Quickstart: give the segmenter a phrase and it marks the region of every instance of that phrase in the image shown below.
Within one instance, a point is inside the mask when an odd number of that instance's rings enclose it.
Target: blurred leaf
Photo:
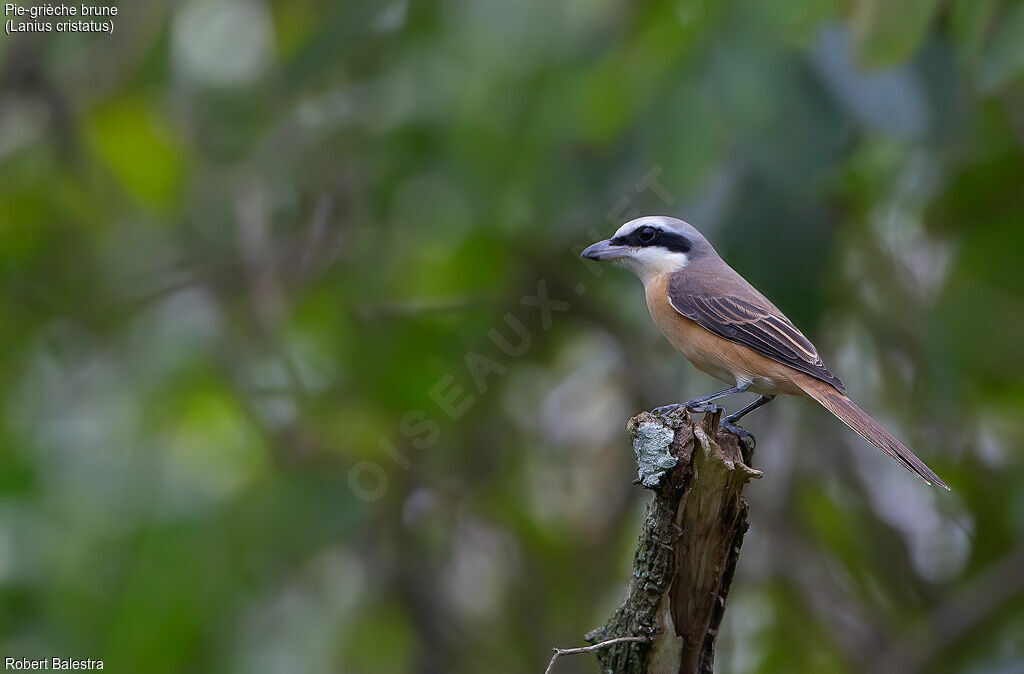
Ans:
[[[755,637],[761,644],[764,655],[755,671],[771,674],[778,672],[797,672],[842,674],[849,671],[831,638],[823,621],[808,611],[806,606],[798,597],[793,595],[793,588],[778,585],[770,588],[772,599],[771,605],[773,612],[769,628]]]
[[[414,636],[406,615],[399,606],[379,604],[368,608],[359,623],[351,633],[344,635],[342,660],[345,664],[343,671],[355,674],[399,674],[411,671]]]
[[[767,27],[779,36],[785,42],[793,45],[805,47],[810,46],[818,35],[822,23],[835,17],[847,4],[847,0],[779,0],[769,3],[754,0],[747,3],[752,14],[757,17],[757,25],[761,28]]]
[[[979,83],[983,91],[992,92],[1002,88],[1019,76],[1024,69],[1024,3],[1018,3],[1006,11],[994,28],[994,34],[984,49],[979,70]]]
[[[950,17],[950,31],[953,39],[957,41],[968,58],[973,59],[977,54],[986,36],[990,32],[993,18],[1000,4],[1000,0],[953,0],[949,9]]]
[[[857,0],[852,17],[852,23],[860,62],[871,69],[894,65],[913,56],[925,38],[929,26],[940,5],[939,0],[904,0],[897,2],[882,0]]]
[[[172,124],[154,108],[152,104],[141,98],[133,97],[116,100],[93,111],[84,122],[84,133],[91,149],[117,178],[125,189],[144,205],[162,211],[170,211],[177,207],[186,171],[187,162]]]

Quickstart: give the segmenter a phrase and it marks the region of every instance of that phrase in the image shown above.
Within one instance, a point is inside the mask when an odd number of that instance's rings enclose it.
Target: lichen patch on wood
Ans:
[[[643,486],[649,488],[657,486],[667,470],[676,466],[679,461],[668,451],[675,435],[674,431],[661,423],[653,421],[646,421],[637,425],[633,440],[633,448],[637,459],[638,479]]]

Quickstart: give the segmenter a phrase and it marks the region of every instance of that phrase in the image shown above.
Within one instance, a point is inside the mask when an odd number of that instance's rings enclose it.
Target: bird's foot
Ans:
[[[688,404],[683,405],[692,412],[710,414],[725,414],[725,408],[720,405],[707,403],[703,404]]]
[[[742,428],[734,424],[730,417],[726,417],[719,423],[719,427],[736,435],[740,438],[740,441],[747,445],[750,450],[754,449],[756,445],[756,439],[754,435]]]
[[[680,410],[685,409],[697,413],[724,413],[725,409],[721,406],[713,404],[709,404],[693,403],[693,401],[685,403],[675,403],[651,409],[651,413],[656,416],[668,416]]]

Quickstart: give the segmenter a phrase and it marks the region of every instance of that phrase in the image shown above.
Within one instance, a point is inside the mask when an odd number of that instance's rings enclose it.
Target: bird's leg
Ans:
[[[728,416],[724,419],[724,423],[733,424],[738,421],[744,416],[758,408],[772,401],[775,397],[775,395],[761,395],[758,399],[740,410]]]
[[[719,425],[722,428],[735,434],[743,440],[747,442],[749,450],[752,450],[756,444],[756,440],[752,434],[736,425],[735,422],[754,410],[772,401],[776,395],[761,395],[758,399],[740,410],[724,418]]]
[[[653,409],[652,413],[656,415],[663,416],[676,411],[681,408],[686,408],[696,412],[704,412],[713,411],[719,406],[708,406],[706,404],[712,401],[731,395],[744,392],[751,386],[751,382],[745,382],[736,386],[717,392],[696,398],[681,404],[677,403],[664,406]]]

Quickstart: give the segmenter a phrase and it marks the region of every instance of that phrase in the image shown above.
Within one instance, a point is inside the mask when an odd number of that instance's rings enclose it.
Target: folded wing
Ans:
[[[706,286],[698,288],[692,287],[692,282],[682,274],[675,274],[669,283],[669,299],[676,311],[717,335],[749,347],[768,358],[791,367],[831,385],[841,392],[846,392],[843,383],[826,368],[814,346],[784,315],[752,287],[740,297],[735,294],[720,294]]]

